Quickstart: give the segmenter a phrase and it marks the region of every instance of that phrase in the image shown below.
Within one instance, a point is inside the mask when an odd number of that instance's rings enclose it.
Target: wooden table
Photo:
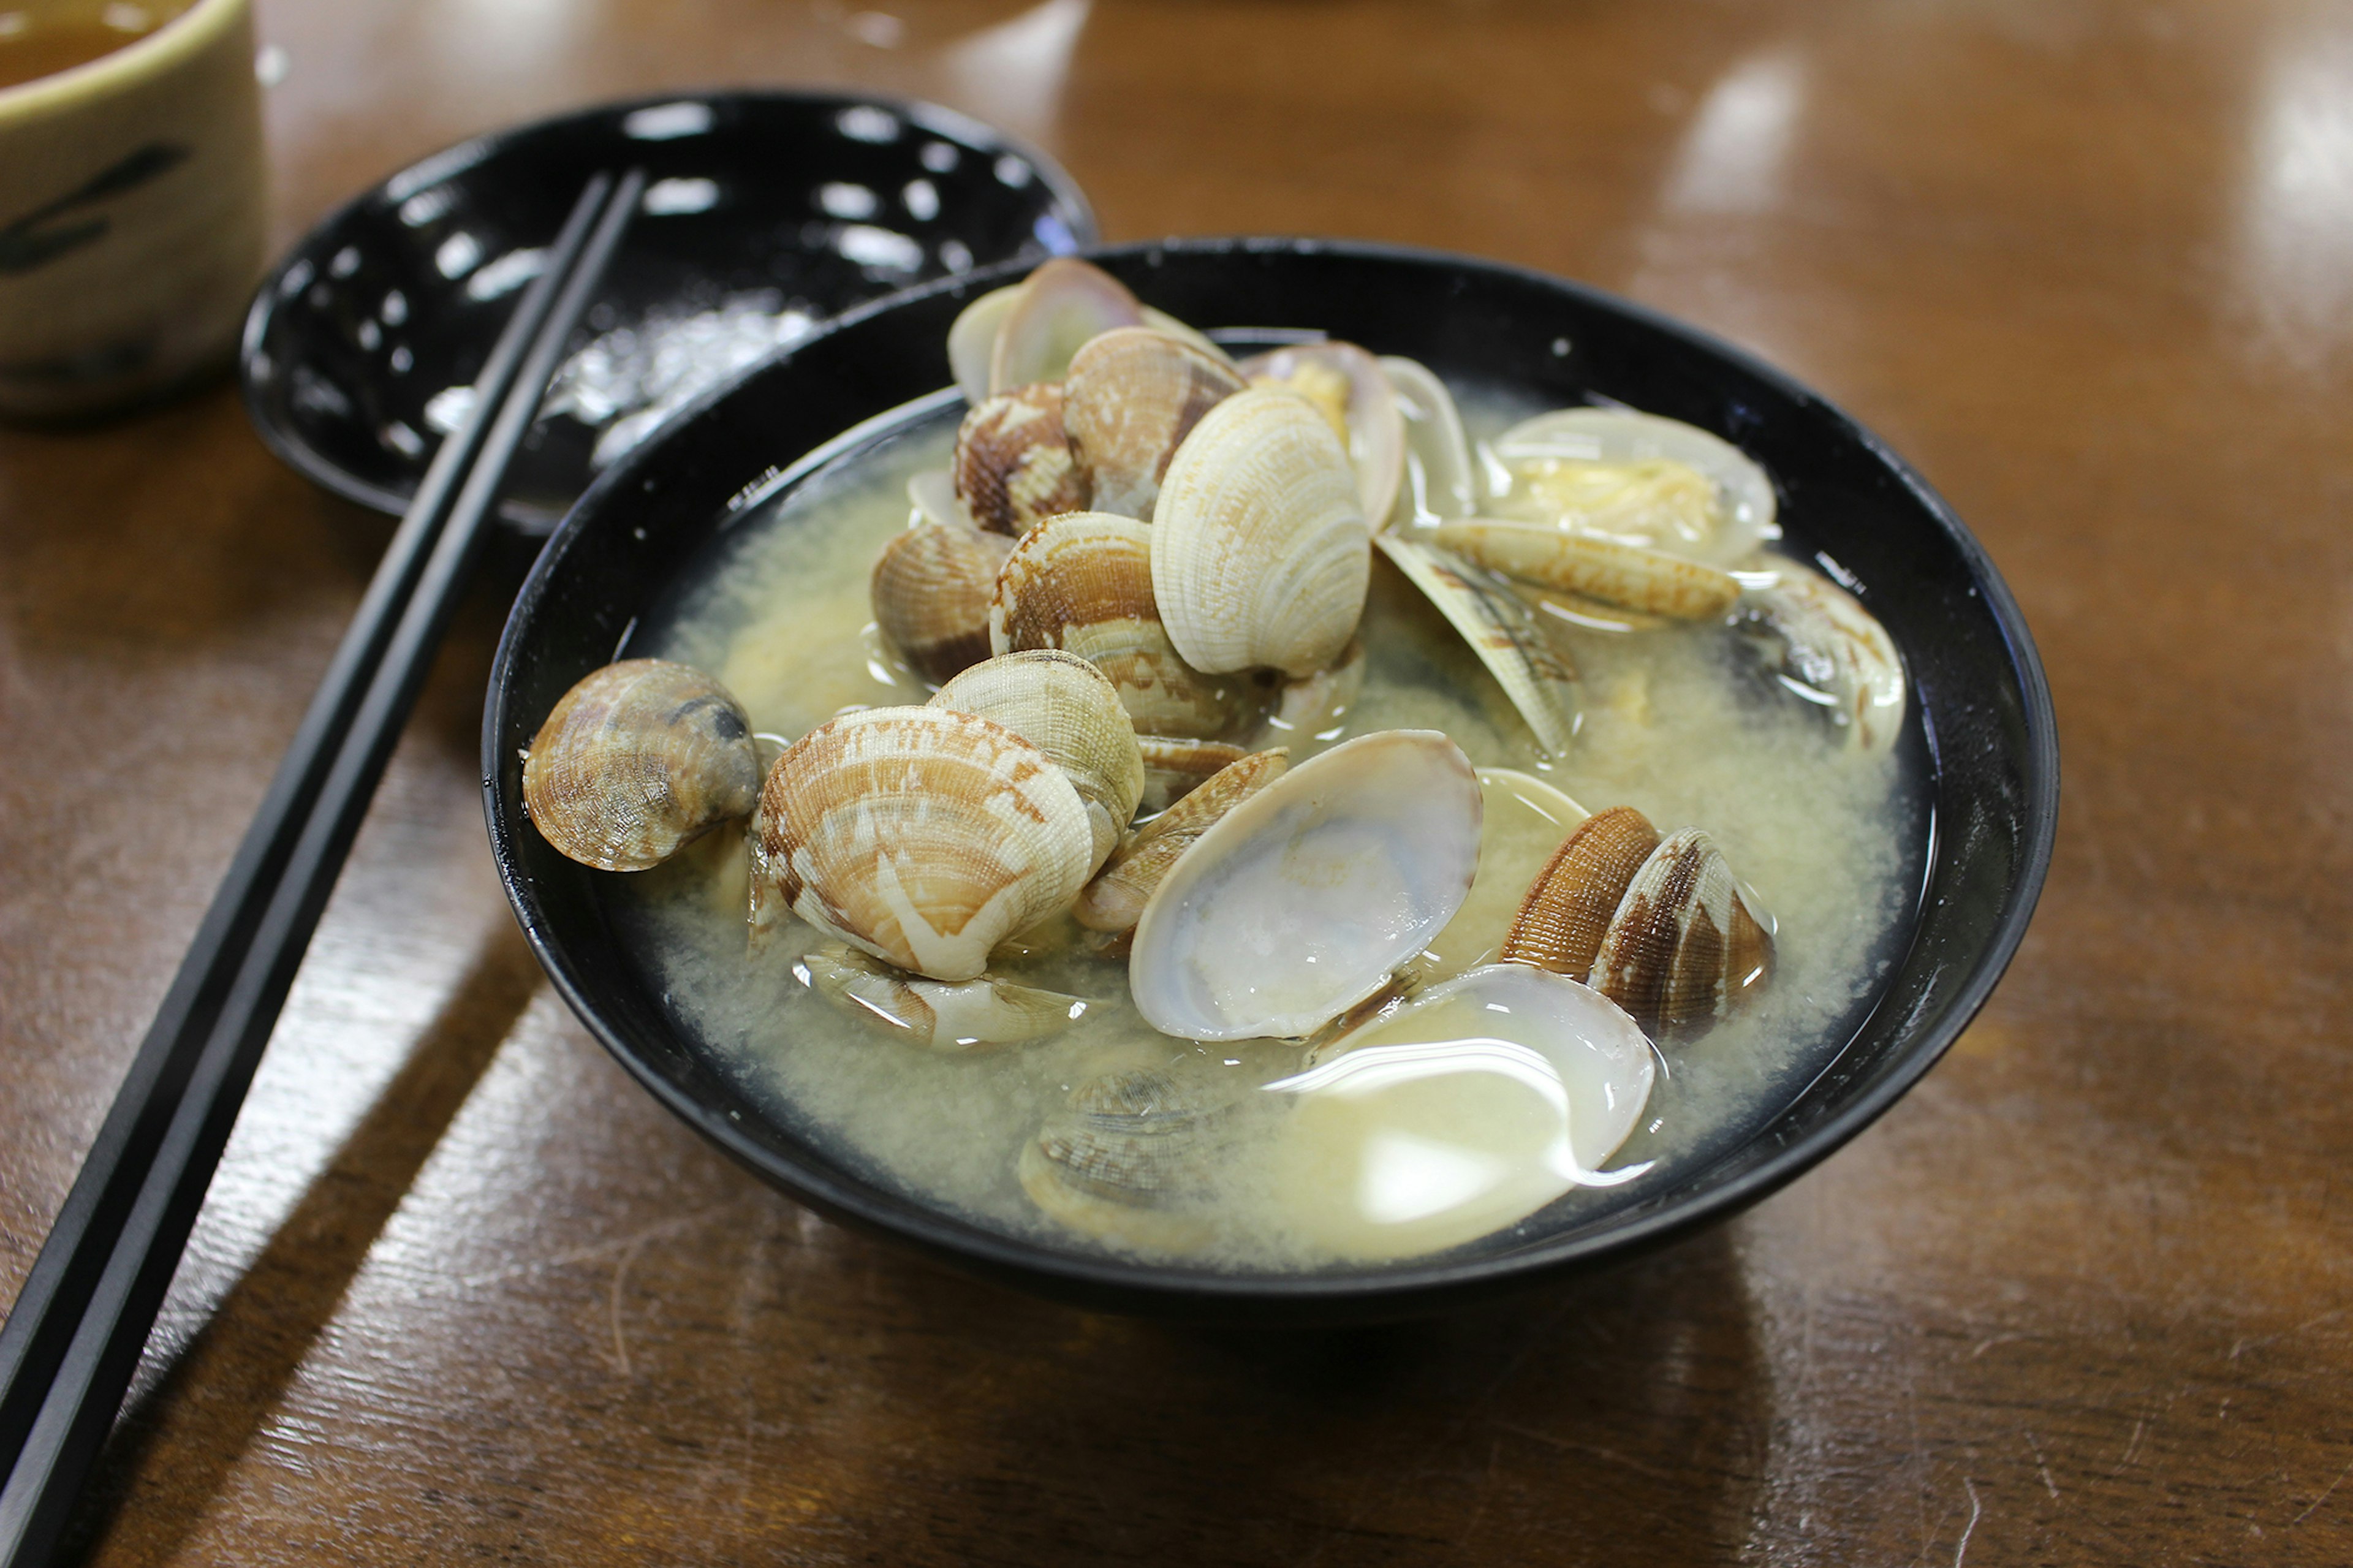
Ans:
[[[913,0],[886,13],[740,0],[264,0],[263,32],[291,67],[269,98],[281,242],[388,170],[471,132],[607,96],[723,81],[860,84],[942,100],[1040,140],[1094,197],[1107,234],[1314,230],[1461,248],[1572,275],[1701,323],[1786,366],[1883,432],[1969,519],[2018,592],[2050,667],[2067,752],[2063,833],[2037,923],[1994,1003],[1925,1085],[1828,1165],[1734,1225],[1619,1272],[1437,1326],[1264,1339],[1090,1317],[972,1284],[818,1221],[725,1164],[625,1079],[541,980],[492,879],[475,791],[477,714],[501,604],[486,589],[461,616],[318,939],[220,1173],[80,1535],[92,1563],[522,1561],[564,1563],[2343,1563],[2353,1556],[2353,1203],[2337,1191],[2353,1134],[2353,12],[2299,0],[1458,4]],[[0,1287],[13,1293],[369,569],[381,533],[267,458],[227,387],[81,434],[0,434]]]

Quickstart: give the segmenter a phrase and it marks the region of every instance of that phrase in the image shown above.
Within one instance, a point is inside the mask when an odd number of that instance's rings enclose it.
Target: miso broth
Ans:
[[[1374,1263],[1379,1247],[1310,1237],[1282,1194],[1303,1178],[1276,1147],[1283,1096],[1256,1090],[1302,1069],[1296,1042],[1201,1045],[1156,1033],[1126,1000],[1126,963],[1093,955],[1069,922],[1001,948],[990,973],[1083,999],[1082,1014],[1059,1036],[1004,1049],[946,1053],[897,1042],[845,1013],[813,988],[803,955],[831,939],[790,920],[758,952],[747,952],[744,837],[733,828],[711,835],[670,865],[623,880],[618,910],[680,1026],[781,1123],[881,1183],[991,1228],[1051,1245],[1251,1271]],[[1295,764],[1347,738],[1399,727],[1444,731],[1478,766],[1514,767],[1547,781],[1590,810],[1631,804],[1660,827],[1704,826],[1777,925],[1775,974],[1757,1003],[1692,1042],[1664,1047],[1646,1109],[1605,1170],[1550,1205],[1475,1240],[1400,1230],[1398,1256],[1450,1245],[1495,1250],[1584,1220],[1668,1183],[1746,1140],[1825,1068],[1867,1011],[1908,930],[1928,838],[1915,764],[1895,754],[1839,751],[1816,716],[1736,669],[1727,637],[1715,626],[1629,633],[1567,626],[1560,636],[1582,679],[1580,727],[1570,756],[1547,761],[1491,675],[1415,588],[1378,554],[1360,636],[1368,658],[1361,695],[1328,732],[1284,736]],[[930,690],[894,661],[871,629],[867,579],[878,551],[908,520],[907,479],[946,463],[962,405],[949,401],[843,457],[773,501],[746,508],[625,651],[687,662],[715,675],[745,704],[756,731],[788,741],[850,707],[923,702]],[[1098,1238],[1047,1217],[1016,1177],[1020,1153],[1079,1086],[1111,1071],[1166,1068],[1223,1112],[1203,1224]],[[1492,396],[1464,403],[1474,436],[1529,411]]]

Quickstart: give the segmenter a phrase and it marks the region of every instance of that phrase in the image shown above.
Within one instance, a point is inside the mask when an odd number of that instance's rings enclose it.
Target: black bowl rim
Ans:
[[[1424,247],[1304,237],[1172,237],[1081,251],[1090,258],[1247,253],[1333,254],[1430,268],[1477,268],[1569,294],[1593,309],[1621,315],[1715,355],[1819,410],[1886,465],[1957,547],[2000,630],[2021,687],[2025,739],[2024,853],[1990,940],[1939,1017],[1875,1082],[1754,1167],[1653,1213],[1620,1224],[1493,1256],[1339,1275],[1219,1274],[1064,1252],[1001,1235],[907,1198],[881,1205],[819,1172],[787,1165],[727,1118],[683,1093],[638,1058],[577,986],[511,850],[515,826],[501,810],[497,749],[522,627],[537,609],[560,559],[605,506],[608,493],[636,483],[706,407],[810,342],[899,306],[947,292],[981,290],[1024,275],[1035,263],[1015,261],[912,289],[845,312],[813,337],[744,370],[682,411],[655,437],[596,479],[550,538],[515,600],[493,660],[483,731],[484,806],[501,879],[529,942],[565,1000],[628,1072],[682,1120],[768,1184],[828,1215],[987,1278],[1096,1308],[1160,1316],[1312,1321],[1420,1316],[1647,1252],[1757,1203],[1837,1151],[1883,1113],[1931,1069],[1983,1007],[2021,944],[2046,879],[2056,832],[2060,755],[2049,683],[2021,608],[1980,542],[1918,470],[1841,408],[1741,349],[1641,305],[1535,268]],[[762,487],[771,492],[811,467],[812,453]],[[854,430],[826,443],[818,452],[836,449]]]
[[[678,102],[777,102],[884,108],[976,147],[995,147],[1025,158],[1058,201],[1076,217],[1071,232],[1082,250],[1098,243],[1099,228],[1091,205],[1077,184],[1057,161],[1022,139],[945,106],[894,94],[836,89],[720,87],[681,89],[609,100],[470,136],[394,171],[315,223],[278,259],[258,284],[246,311],[237,356],[238,386],[249,422],[268,449],[294,470],[333,494],[385,515],[404,516],[412,497],[378,486],[339,466],[270,414],[253,369],[280,298],[280,281],[292,268],[324,249],[365,207],[383,197],[396,182],[465,151],[473,153],[452,176],[494,160],[516,142],[651,107]],[[972,274],[916,286],[925,288],[953,283],[985,270],[976,267]]]

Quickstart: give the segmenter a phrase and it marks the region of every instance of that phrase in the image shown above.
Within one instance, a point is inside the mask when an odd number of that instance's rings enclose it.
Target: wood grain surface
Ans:
[[[1209,1333],[1079,1314],[965,1281],[821,1223],[724,1163],[625,1079],[538,977],[491,873],[475,786],[477,717],[506,582],[484,585],[459,620],[292,996],[77,1537],[91,1564],[342,1563],[2345,1563],[2353,1551],[2353,11],[2300,0],[262,0],[261,30],[290,67],[269,100],[280,242],[397,165],[475,131],[607,96],[716,82],[855,83],[938,99],[1039,140],[1092,194],[1107,234],[1313,230],[1461,248],[1572,275],[1701,323],[1776,361],[1885,434],[1969,519],[2016,590],[2049,663],[2067,754],[2058,855],[2035,926],[1993,1004],[1924,1086],[1829,1164],[1735,1224],[1613,1274],[1434,1326],[1273,1338]],[[13,1294],[367,574],[385,531],[275,464],[225,385],[93,430],[0,434],[0,1289]]]

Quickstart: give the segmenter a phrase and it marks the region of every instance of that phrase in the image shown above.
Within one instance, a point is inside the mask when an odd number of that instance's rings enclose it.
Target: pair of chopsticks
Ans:
[[[0,1333],[0,1568],[32,1568],[51,1559],[90,1469],[117,1413],[267,1040],[470,570],[510,461],[533,422],[564,349],[639,201],[645,176],[634,169],[618,180],[600,173],[586,186],[485,364],[470,416],[443,444],[383,559]]]

